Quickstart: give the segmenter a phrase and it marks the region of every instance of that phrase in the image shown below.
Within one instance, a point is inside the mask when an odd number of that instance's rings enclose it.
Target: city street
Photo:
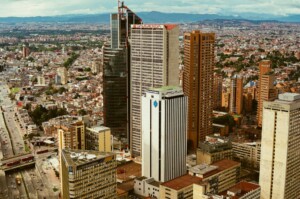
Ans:
[[[39,155],[36,158],[36,166],[37,167],[7,174],[0,170],[0,198],[21,199],[50,199],[58,197],[60,187],[59,180],[55,175],[55,173],[46,157],[52,154]],[[25,151],[24,142],[17,118],[15,115],[13,102],[10,100],[8,87],[2,82],[0,82],[0,103],[1,107],[0,114],[0,145],[1,149],[0,154],[0,159],[12,157],[12,156],[27,153]],[[20,184],[17,184],[16,177],[20,176],[22,179]],[[8,130],[6,127],[5,122],[7,124]]]

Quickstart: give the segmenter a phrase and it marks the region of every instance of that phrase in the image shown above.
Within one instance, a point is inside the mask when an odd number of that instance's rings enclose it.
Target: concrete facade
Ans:
[[[261,143],[259,142],[248,143],[244,143],[232,142],[232,146],[233,156],[241,160],[245,160],[249,161],[249,163],[253,164],[254,167],[258,168],[260,165],[261,147]]]
[[[299,171],[300,167],[300,158],[299,154],[300,148],[299,142],[300,138],[300,105],[299,94],[287,93],[279,95],[280,99],[273,102],[264,102],[263,113],[262,139],[261,144],[260,180],[261,190],[261,199],[283,199],[298,198],[300,194],[300,175]]]
[[[141,155],[141,146],[142,142],[141,123],[142,119],[141,104],[141,96],[150,88],[158,88],[164,86],[179,86],[179,64],[178,60],[179,54],[179,26],[170,24],[166,25],[154,25],[149,24],[145,25],[131,25],[131,32],[130,40],[131,48],[131,97],[130,101],[131,103],[130,108],[131,112],[130,116],[131,134],[131,143],[130,141],[132,155],[136,157]]]
[[[114,153],[106,153],[94,151],[72,150],[62,150],[61,155],[61,168],[60,172],[61,184],[62,188],[61,191],[62,199],[88,199],[93,198],[112,199],[116,198],[117,194],[116,187],[117,189],[116,180],[116,169],[117,165]]]
[[[142,123],[142,134],[143,138],[142,143],[142,175],[149,178],[153,178],[157,181],[164,182],[180,176],[186,173],[187,136],[186,126],[187,118],[187,97],[184,96],[181,88],[177,87],[163,87],[156,89],[150,89],[142,98],[142,110],[143,114]]]
[[[95,127],[86,128],[86,139],[85,137],[86,145],[86,149],[89,150],[93,150],[105,152],[111,152],[112,150],[112,144],[111,142],[112,138],[110,128],[102,126],[93,126]]]

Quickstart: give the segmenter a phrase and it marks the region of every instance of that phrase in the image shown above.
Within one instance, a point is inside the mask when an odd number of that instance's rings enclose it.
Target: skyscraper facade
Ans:
[[[272,102],[265,101],[263,105],[262,137],[261,144],[260,173],[261,199],[282,199],[299,198],[300,192],[300,175],[299,171],[300,167],[300,155],[299,157],[300,147],[299,143],[300,137],[300,94],[290,93],[279,94],[279,99]]]
[[[182,89],[177,87],[160,87],[162,88],[149,89],[142,98],[142,110],[143,114],[142,121],[142,175],[149,178],[153,178],[157,181],[164,182],[175,178],[184,175],[186,172],[187,137],[187,97],[183,95]]]
[[[222,99],[223,79],[222,75],[218,74],[214,74],[214,96],[213,101],[214,99],[213,109],[217,109],[222,107]]]
[[[178,41],[179,33],[179,26],[170,24],[166,25],[154,25],[149,24],[145,25],[132,25],[131,30],[131,35],[130,39],[131,43],[131,104],[131,112],[131,151],[133,156],[140,156],[141,152],[141,143],[142,139],[141,130],[141,119],[142,115],[141,110],[141,96],[146,90],[152,87],[156,88],[169,85],[173,85],[175,86],[179,85],[179,39]]]
[[[263,104],[264,101],[273,101],[277,96],[277,92],[275,87],[274,84],[275,77],[273,71],[272,73],[271,65],[271,61],[269,60],[264,60],[259,63],[259,79],[258,92],[258,96],[257,119],[258,126],[260,127],[262,126]]]
[[[236,75],[235,75],[231,78],[230,91],[230,101],[229,112],[231,113],[242,114],[243,108],[243,80],[242,76]]]
[[[128,41],[130,30],[132,24],[139,24],[143,21],[122,2],[118,6],[118,13],[111,14],[111,41],[103,45],[103,99],[104,107],[103,111],[104,119],[104,125],[110,128],[113,135],[120,138],[129,139],[128,131],[130,123],[129,122],[129,112],[130,76],[130,47]]]
[[[183,85],[183,90],[185,95],[188,96],[188,135],[189,145],[194,151],[198,145],[199,141],[204,141],[206,135],[212,133],[213,100],[214,88],[214,62],[215,56],[214,52],[215,38],[215,33],[205,33],[198,31],[194,31],[190,33],[185,33],[184,38],[184,62]]]

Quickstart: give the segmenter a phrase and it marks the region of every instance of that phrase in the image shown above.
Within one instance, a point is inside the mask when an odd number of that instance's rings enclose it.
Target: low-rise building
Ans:
[[[240,168],[241,164],[237,162],[230,160],[229,160],[223,159],[225,160],[218,161],[211,165],[198,165],[194,167],[189,170],[190,173],[195,176],[199,176],[202,180],[201,186],[203,186],[206,193],[214,194],[219,193],[226,190],[234,185],[239,181],[240,173]]]
[[[214,136],[206,136],[206,141],[199,144],[199,148],[197,150],[197,164],[211,164],[217,161],[224,159],[232,159],[232,149],[231,142],[227,139],[222,137]]]
[[[217,194],[222,192],[228,189],[233,186],[238,182],[240,174],[240,168],[241,164],[237,162],[230,160],[225,159],[214,163],[215,164],[210,165],[205,164],[192,167],[189,171],[189,175],[185,175],[166,182],[160,185],[160,198],[167,198],[171,199],[182,198],[203,198],[208,199],[205,195],[210,194]]]
[[[62,120],[54,126],[57,129],[59,145],[58,144],[59,150],[64,149],[79,149],[84,150],[86,149],[85,144],[85,125],[83,121],[78,119],[79,118],[68,118],[71,120]]]
[[[160,190],[160,185],[161,183],[154,180],[154,178],[148,178],[143,176],[143,177],[136,178],[134,181],[134,193],[139,195],[141,196],[155,198],[160,198],[160,194],[159,196]]]
[[[233,156],[241,160],[248,161],[248,163],[254,164],[253,165],[254,167],[258,168],[260,164],[261,147],[261,143],[259,142],[253,142],[249,143],[249,142],[242,143],[236,142],[232,142],[232,146]]]
[[[189,199],[193,199],[193,184],[195,183],[199,183],[203,180],[201,178],[194,176],[189,175],[187,174],[169,181],[165,182],[160,185],[160,197],[158,198],[171,199],[178,199],[182,198]]]
[[[213,195],[207,198],[212,199],[220,199],[224,198],[229,199],[260,199],[260,186],[257,184],[252,183],[243,181],[238,183],[226,191],[225,191],[222,193],[217,195]]]
[[[95,150],[105,152],[111,152],[112,150],[112,146],[111,142],[112,138],[110,128],[103,126],[92,126],[94,127],[86,128],[86,135],[85,133],[86,139],[85,137],[86,145],[86,149],[91,150]]]

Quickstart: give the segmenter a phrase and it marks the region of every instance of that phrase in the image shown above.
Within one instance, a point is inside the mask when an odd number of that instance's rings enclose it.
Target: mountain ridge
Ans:
[[[141,17],[145,23],[188,23],[201,21],[208,20],[222,19],[227,20],[242,20],[265,21],[272,21],[285,22],[300,23],[300,15],[278,16],[269,16],[249,14],[244,16],[240,15],[236,16],[232,15],[208,14],[200,14],[178,13],[166,13],[155,11],[149,12],[142,12],[136,13]],[[90,23],[109,24],[110,20],[110,13],[105,13],[101,14],[74,14],[70,15],[48,16],[22,17],[0,17],[0,23],[29,23],[33,22],[37,23],[42,22],[47,23]]]

